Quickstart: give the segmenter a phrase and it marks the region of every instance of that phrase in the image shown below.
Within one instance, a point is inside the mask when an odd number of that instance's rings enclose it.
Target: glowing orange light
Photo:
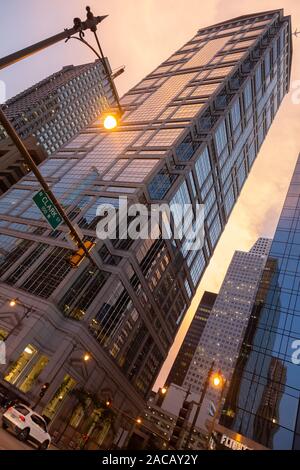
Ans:
[[[15,306],[17,302],[16,301],[15,299],[11,299],[9,303],[10,306],[13,307]]]
[[[117,127],[118,123],[117,119],[113,114],[109,114],[105,117],[104,121],[104,125],[105,129],[110,130],[111,130]]]
[[[220,374],[217,373],[212,376],[212,382],[213,386],[218,388],[219,387],[222,385],[222,378]]]

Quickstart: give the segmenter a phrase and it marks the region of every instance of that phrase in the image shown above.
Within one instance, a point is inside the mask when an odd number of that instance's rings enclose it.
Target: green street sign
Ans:
[[[47,221],[50,226],[55,230],[63,221],[55,206],[44,190],[40,190],[38,193],[33,196],[33,200]]]

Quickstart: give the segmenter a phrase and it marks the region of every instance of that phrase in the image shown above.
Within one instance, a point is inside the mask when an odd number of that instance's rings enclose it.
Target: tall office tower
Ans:
[[[57,72],[10,99],[1,107],[22,139],[34,136],[39,144],[49,155],[60,149],[63,145],[100,115],[103,110],[113,103],[113,94],[102,63],[97,59],[95,62],[76,66],[71,65],[63,67],[61,71]],[[4,129],[0,127],[0,143],[6,136]]]
[[[244,16],[202,29],[186,44],[125,95],[121,102],[125,111],[119,128],[111,132],[104,129],[102,120],[97,120],[41,165],[40,169],[71,218],[79,227],[86,239],[97,242],[90,253],[98,268],[86,259],[74,270],[65,260],[71,253],[65,225],[51,231],[31,199],[39,188],[33,176],[27,176],[0,198],[1,294],[4,298],[0,326],[4,330],[11,333],[7,341],[8,364],[4,369],[3,383],[24,395],[22,399],[35,400],[43,382],[50,383],[37,408],[52,421],[52,429],[62,433],[65,409],[71,406],[70,389],[82,386],[101,395],[110,394],[118,408],[135,417],[141,410],[172,344],[179,327],[278,107],[289,87],[291,54],[290,17],[284,17],[282,9],[268,12]],[[182,204],[203,202],[205,206],[205,241],[202,249],[190,250],[189,240],[141,239],[122,238],[124,231],[119,231],[118,238],[103,241],[96,238],[95,227],[102,217],[95,213],[99,204],[108,202],[119,208],[120,196],[127,196],[129,205],[137,201],[150,205],[159,202]],[[5,301],[9,296],[13,296],[34,309],[18,325],[14,325],[10,308]],[[77,429],[87,434],[86,413],[77,422]],[[203,224],[197,219],[192,225],[202,233]],[[84,351],[90,351],[90,361],[82,362]]]
[[[219,370],[229,383],[231,379],[239,354],[244,335],[248,324],[270,248],[271,240],[260,237],[249,252],[236,251],[230,264],[211,313],[191,363],[183,385],[186,389],[190,388],[191,391],[200,393],[203,387],[211,365],[214,361],[214,369]],[[220,395],[220,391],[209,385],[203,406],[203,421],[208,409],[207,402],[211,400],[217,408]]]
[[[221,423],[233,430],[253,439],[272,449],[300,449],[300,409],[299,405],[300,393],[300,290],[299,286],[300,272],[299,258],[300,249],[300,157],[299,156],[271,247],[269,263],[273,263],[270,272],[272,276],[268,283],[268,289],[264,288],[265,292],[264,299],[258,299],[257,306],[243,343],[243,360],[237,365],[236,378],[229,390],[223,413]]]
[[[200,302],[193,319],[191,323],[181,346],[166,381],[166,385],[173,383],[177,385],[182,386],[183,383],[193,357],[210,314],[217,296],[217,294],[205,291]]]

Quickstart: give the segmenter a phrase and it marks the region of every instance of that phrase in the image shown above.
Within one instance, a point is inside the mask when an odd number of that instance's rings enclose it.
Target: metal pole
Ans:
[[[83,31],[89,29],[94,29],[96,25],[103,21],[108,15],[100,16],[93,17],[94,20],[88,19],[82,22],[79,18],[74,18],[74,25],[71,29],[66,29],[62,32],[41,41],[9,55],[0,59],[0,69],[4,68],[13,64],[38,52],[44,49],[61,41],[70,37],[80,31]]]
[[[218,417],[221,407],[226,385],[227,380],[225,379],[224,379],[222,388],[216,411],[213,417],[212,423],[210,429],[208,437],[207,446],[207,450],[209,450],[209,446],[210,440],[213,434],[217,417]]]
[[[65,212],[63,208],[59,202],[54,195],[47,183],[44,179],[37,166],[28,151],[24,144],[11,124],[6,117],[0,106],[0,121],[7,133],[18,149],[27,164],[34,174],[44,190],[57,209],[59,213],[70,230],[71,234],[77,242],[79,248],[82,248],[86,255],[96,267],[98,267],[80,237],[72,223]]]
[[[197,421],[204,398],[208,387],[209,381],[212,373],[213,371],[214,363],[213,361],[209,370],[204,384],[202,390],[200,398],[198,403],[197,404],[197,409],[194,416],[193,420],[186,442],[185,448],[187,451],[189,443],[191,439],[192,433]]]
[[[118,93],[114,82],[110,72],[107,65],[98,37],[96,32],[94,30],[94,35],[99,49],[103,65],[108,79],[110,83],[110,85],[113,91],[115,99],[117,103],[118,108],[121,115],[123,114],[123,110],[120,103]]]

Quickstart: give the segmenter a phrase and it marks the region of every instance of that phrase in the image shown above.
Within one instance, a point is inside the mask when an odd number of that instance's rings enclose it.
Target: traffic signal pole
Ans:
[[[86,7],[87,13],[87,19],[81,22],[80,18],[74,18],[73,23],[73,27],[30,46],[0,59],[0,69],[7,67],[40,51],[62,40],[69,40],[74,34],[78,33],[82,41],[86,43],[82,38],[85,30],[89,29],[94,33],[100,50],[104,68],[109,77],[118,106],[120,108],[117,92],[111,76],[108,70],[98,39],[96,35],[97,25],[104,20],[107,16],[95,16],[90,12],[90,7]],[[24,160],[35,176],[43,189],[56,208],[65,223],[69,229],[71,236],[78,246],[96,267],[98,267],[96,263],[91,256],[80,235],[74,226],[42,175],[23,142],[5,115],[0,105],[0,122],[10,138],[18,149]],[[100,56],[94,51],[98,57]]]
[[[193,433],[193,429],[195,428],[200,412],[207,390],[211,376],[214,367],[214,363],[213,361],[209,370],[204,384],[202,390],[200,398],[198,404],[197,402],[197,407],[187,438],[185,448],[187,450],[189,449],[189,445]]]

